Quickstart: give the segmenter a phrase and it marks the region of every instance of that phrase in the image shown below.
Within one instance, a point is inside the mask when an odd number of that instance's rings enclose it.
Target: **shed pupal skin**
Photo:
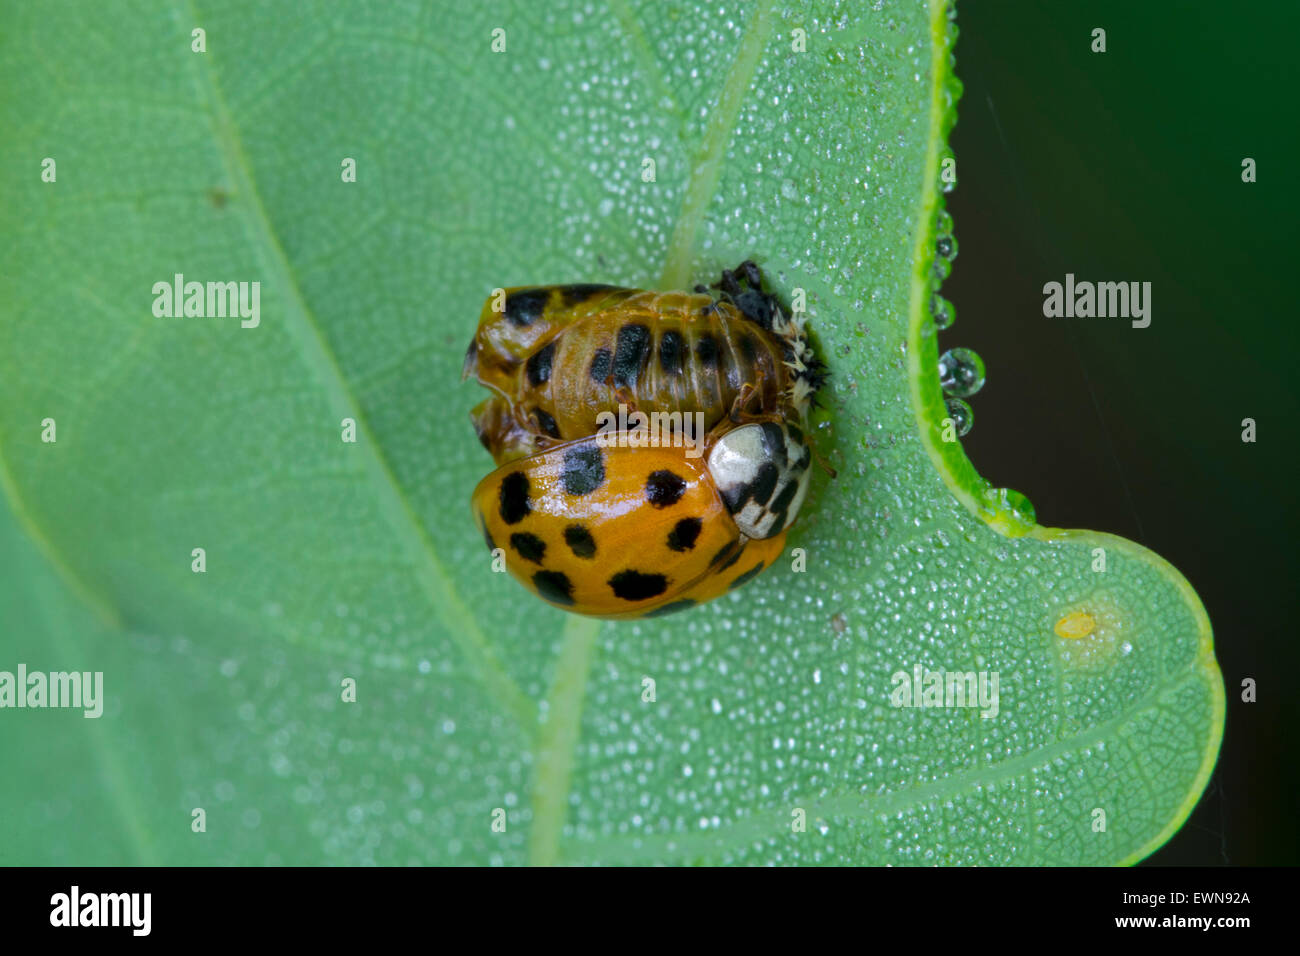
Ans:
[[[806,423],[811,410],[816,404],[816,394],[828,377],[826,366],[816,355],[809,341],[804,325],[804,315],[789,312],[778,297],[763,290],[762,272],[752,260],[746,260],[733,270],[724,270],[720,281],[709,287],[697,286],[696,291],[705,292],[708,288],[717,289],[719,298],[733,305],[753,322],[773,334],[782,342],[785,354],[783,364],[789,371],[785,402],[800,423]]]
[[[707,467],[714,482],[740,532],[748,538],[765,539],[781,534],[795,521],[810,484],[812,454],[802,431],[796,426],[786,423],[765,422],[744,425],[727,432],[717,439],[708,454]]]

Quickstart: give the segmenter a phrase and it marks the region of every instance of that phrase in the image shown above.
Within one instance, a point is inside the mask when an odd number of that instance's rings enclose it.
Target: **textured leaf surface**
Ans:
[[[0,197],[0,474],[9,507],[0,530],[0,668],[103,670],[108,704],[99,721],[69,711],[3,710],[0,863],[678,862],[1109,863],[1139,858],[1169,837],[1200,794],[1217,753],[1224,704],[1206,616],[1183,578],[1152,554],[1120,538],[1039,528],[974,474],[957,444],[943,442],[929,305],[939,164],[956,88],[947,75],[953,27],[938,3],[701,4],[386,4],[7,5],[0,34],[1,126],[8,132]],[[659,622],[600,625],[544,607],[490,567],[465,502],[490,464],[466,422],[477,389],[457,381],[480,302],[494,286],[575,281],[682,287],[754,254],[784,290],[807,289],[811,321],[834,375],[820,439],[840,478],[820,481],[789,546],[805,550],[806,572],[783,560],[747,591]],[[261,321],[153,317],[151,287],[173,277],[261,282]],[[999,673],[999,710],[891,707],[892,675],[915,668]],[[1059,639],[1054,625],[1076,611],[1097,623],[1087,639]],[[57,183],[39,182],[45,156],[57,159]],[[357,703],[339,701],[343,678],[357,679]],[[191,833],[192,808],[206,808],[207,833]],[[357,159],[357,183],[340,182],[343,158]],[[207,53],[190,52],[193,28],[206,29]],[[194,547],[206,549],[207,573],[190,571]],[[44,418],[57,420],[57,443],[40,441]],[[355,445],[339,439],[346,418],[359,423]]]

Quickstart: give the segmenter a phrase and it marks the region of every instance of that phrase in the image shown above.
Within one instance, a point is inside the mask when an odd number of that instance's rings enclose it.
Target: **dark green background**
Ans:
[[[1300,4],[1277,2],[1227,7],[1221,4],[960,2],[957,72],[965,87],[952,141],[960,185],[949,198],[960,251],[943,294],[957,305],[957,322],[940,337],[940,348],[972,346],[988,364],[988,385],[971,400],[976,423],[964,446],[984,477],[1027,493],[1042,525],[1089,528],[1121,534],[1157,551],[1183,572],[1208,608],[1228,695],[1224,745],[1214,778],[1188,823],[1149,864],[1296,863],[1294,725],[1297,664],[1295,437],[1297,417],[1293,247],[1296,166],[1296,37],[1300,35]],[[1078,279],[1152,282],[1152,325],[1140,331],[1121,319],[1043,317],[1043,284],[1069,272]],[[1249,416],[1258,422],[1257,443],[1242,444],[1240,422]],[[1258,680],[1259,702],[1240,702],[1244,677]],[[1241,182],[1242,158],[1257,160],[1257,183]],[[1090,52],[1094,27],[1107,29],[1107,52]]]

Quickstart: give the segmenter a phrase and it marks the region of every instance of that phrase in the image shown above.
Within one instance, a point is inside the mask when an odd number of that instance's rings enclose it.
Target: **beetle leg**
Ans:
[[[814,459],[824,472],[832,479],[837,478],[837,471],[819,452],[814,441],[812,441],[811,436],[806,436],[808,440],[807,444],[811,451]]]
[[[732,422],[738,424],[745,421],[752,421],[759,417],[746,412],[745,408],[755,396],[759,396],[761,405],[761,399],[765,376],[763,368],[759,366],[755,370],[756,381],[752,383],[744,383],[738,391],[727,418]]]
[[[733,423],[740,423],[744,414],[744,409],[754,395],[759,391],[758,387],[751,383],[745,383],[740,388],[732,404],[728,417]]]

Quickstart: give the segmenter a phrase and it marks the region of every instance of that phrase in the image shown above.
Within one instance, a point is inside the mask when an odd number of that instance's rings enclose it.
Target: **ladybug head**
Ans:
[[[742,425],[719,437],[708,455],[708,469],[739,530],[749,538],[764,539],[781,534],[794,522],[808,489],[810,474],[811,450],[801,430],[792,424],[767,423]]]

